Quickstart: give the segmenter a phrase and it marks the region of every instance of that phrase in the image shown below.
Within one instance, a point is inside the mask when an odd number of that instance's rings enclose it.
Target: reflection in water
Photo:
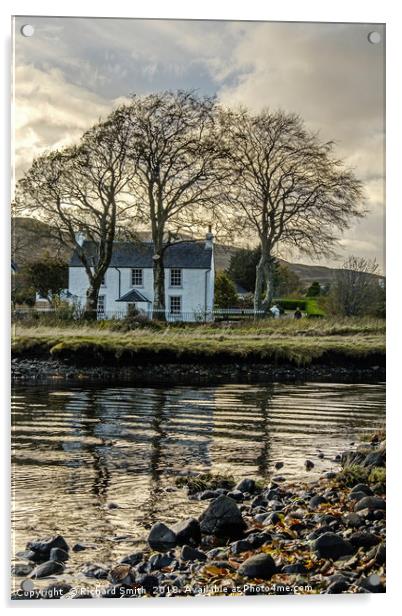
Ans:
[[[112,561],[143,539],[145,529],[158,520],[172,522],[189,515],[197,515],[206,504],[189,500],[182,490],[169,491],[177,474],[198,471],[229,472],[237,478],[248,476],[268,478],[276,473],[274,466],[279,459],[285,463],[280,473],[289,478],[313,477],[334,466],[333,455],[366,432],[371,432],[384,422],[385,394],[383,385],[284,384],[267,386],[228,385],[206,388],[177,387],[168,389],[118,387],[53,389],[42,387],[19,387],[14,390],[12,458],[13,468],[13,523],[15,551],[22,549],[29,538],[60,531],[72,543],[78,541],[94,542],[100,545],[95,557],[100,561]],[[317,464],[311,473],[307,475],[303,465],[308,456]],[[318,446],[327,455],[323,461],[317,458]],[[86,552],[74,555],[74,559],[89,559]],[[118,536],[127,537],[123,542],[115,541]],[[118,508],[109,508],[110,503],[116,503]]]

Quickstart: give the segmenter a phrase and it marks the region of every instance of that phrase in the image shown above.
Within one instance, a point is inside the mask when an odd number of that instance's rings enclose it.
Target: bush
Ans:
[[[370,483],[379,484],[385,484],[386,480],[386,469],[382,467],[373,467],[369,475],[368,480]]]
[[[366,482],[368,479],[368,469],[356,464],[347,466],[338,473],[336,480],[339,485],[348,487],[352,487],[357,484]]]
[[[234,487],[235,483],[233,476],[207,473],[203,473],[196,476],[192,476],[178,477],[175,482],[177,487],[187,487],[189,495],[206,490],[213,490],[219,488],[230,490]]]

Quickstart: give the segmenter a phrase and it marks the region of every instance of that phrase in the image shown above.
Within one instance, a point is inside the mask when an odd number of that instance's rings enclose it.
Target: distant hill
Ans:
[[[19,267],[29,262],[37,260],[47,253],[52,254],[68,261],[72,251],[72,246],[62,246],[54,240],[49,239],[49,234],[47,225],[28,218],[13,218],[12,225],[13,247],[13,259]],[[304,284],[308,285],[317,280],[322,285],[331,282],[338,270],[333,268],[317,265],[309,265],[279,260],[288,266],[290,270],[296,274]],[[217,271],[226,270],[229,266],[231,257],[238,249],[237,247],[216,243],[215,248],[215,262]],[[147,239],[150,235],[142,233],[143,238]]]

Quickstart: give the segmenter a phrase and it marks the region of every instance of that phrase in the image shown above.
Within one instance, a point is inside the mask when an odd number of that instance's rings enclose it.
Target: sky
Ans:
[[[335,140],[337,155],[352,167],[365,186],[367,215],[364,219],[355,221],[342,236],[336,257],[321,258],[320,264],[338,266],[351,254],[376,259],[384,272],[385,177],[384,158],[385,139],[384,94],[385,27],[381,25],[353,24],[107,19],[86,18],[18,17],[15,21],[14,65],[15,169],[17,179],[28,168],[33,158],[46,150],[59,147],[78,140],[83,131],[132,93],[142,94],[169,89],[195,89],[201,94],[216,95],[221,102],[230,106],[245,105],[255,112],[268,108],[300,113],[309,128],[318,131],[322,140]],[[35,31],[32,37],[23,37],[20,31],[23,24],[33,24]],[[381,43],[371,44],[367,35],[374,31],[381,33]],[[309,259],[292,255],[292,259],[310,263]]]

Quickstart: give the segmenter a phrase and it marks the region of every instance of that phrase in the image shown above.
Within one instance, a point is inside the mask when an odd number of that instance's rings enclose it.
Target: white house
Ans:
[[[164,253],[166,319],[176,321],[211,320],[214,301],[214,260],[213,237],[209,231],[204,241],[186,241],[167,247]],[[123,318],[134,307],[150,318],[153,316],[153,242],[132,243],[128,242],[115,242],[110,265],[106,272],[99,296],[98,318]],[[69,266],[69,291],[75,298],[75,302],[84,307],[88,285],[88,277],[76,250],[72,256]],[[96,260],[97,250],[96,243],[82,239],[82,248],[88,257]]]

